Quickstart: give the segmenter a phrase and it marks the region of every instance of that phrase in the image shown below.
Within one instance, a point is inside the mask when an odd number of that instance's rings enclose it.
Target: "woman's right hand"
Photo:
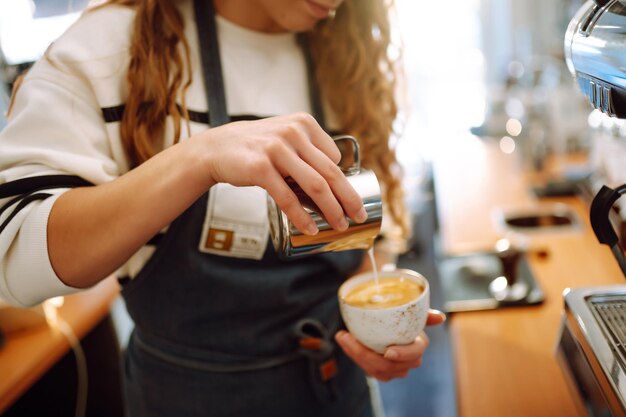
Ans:
[[[367,217],[362,200],[337,165],[342,156],[332,138],[323,130],[312,116],[306,113],[296,113],[290,115],[274,117],[252,121],[240,121],[213,128],[191,138],[190,142],[195,143],[205,160],[208,174],[213,183],[223,182],[238,186],[260,186],[268,192],[296,227],[303,233],[316,234],[318,229],[312,219],[306,212],[284,178],[291,177],[317,205],[330,225],[337,230],[345,230],[348,226],[345,215],[360,223],[365,221]]]
[[[214,184],[222,181],[237,186],[259,186],[267,190],[296,227],[303,233],[315,234],[317,229],[312,219],[303,208],[284,178],[292,177],[318,206],[331,226],[340,230],[347,228],[346,214],[359,223],[367,219],[362,200],[337,166],[341,155],[333,141],[309,114],[299,113],[253,121],[240,121],[209,129],[162,151],[139,166],[112,181],[93,187],[81,187],[64,192],[55,202],[49,215],[47,241],[51,265],[58,277],[70,287],[88,287],[109,275],[122,265],[153,236],[173,221]]]

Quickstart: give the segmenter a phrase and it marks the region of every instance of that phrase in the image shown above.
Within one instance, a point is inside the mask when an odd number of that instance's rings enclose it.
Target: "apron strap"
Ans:
[[[205,88],[205,92],[207,99],[209,119],[210,126],[216,127],[230,122],[227,108],[220,54],[213,2],[206,0],[194,0],[194,6],[196,21],[196,26],[198,35]],[[325,117],[319,94],[319,89],[314,72],[314,65],[307,42],[303,35],[298,35],[298,39],[304,53],[307,68],[309,97],[312,113],[322,128],[326,129]]]
[[[307,40],[304,34],[299,34],[298,39],[304,54],[307,69],[308,89],[312,114],[324,131],[327,128],[326,123],[325,116],[321,99],[319,92],[320,90],[315,73],[314,63]]]
[[[132,335],[132,339],[138,348],[155,357],[169,363],[186,368],[207,372],[218,373],[232,373],[256,371],[276,367],[293,361],[302,358],[302,353],[298,350],[282,355],[275,356],[267,358],[262,358],[247,362],[231,363],[218,363],[200,359],[195,359],[173,351],[172,346],[166,349],[161,347],[162,341],[157,341],[135,329]]]
[[[220,56],[213,2],[212,0],[195,0],[194,5],[196,20],[196,25],[198,34],[205,87],[205,91],[207,99],[209,120],[210,126],[215,127],[228,123],[230,121],[227,110]]]
[[[176,346],[162,344],[162,340],[143,334],[136,327],[131,337],[129,346],[131,350],[133,345],[150,355],[166,362],[189,369],[213,373],[235,373],[257,371],[276,367],[303,359],[307,360],[311,382],[311,386],[318,400],[323,403],[329,401],[334,402],[338,400],[339,394],[336,378],[338,366],[334,353],[336,348],[332,340],[334,332],[319,321],[312,318],[307,318],[299,321],[293,328],[293,335],[298,338],[299,346],[292,352],[272,357],[256,359],[244,362],[232,363],[219,363],[207,361],[196,357],[185,356],[176,351]]]
[[[332,400],[338,399],[338,390],[334,378],[338,371],[337,361],[334,355],[335,349],[335,345],[333,342],[333,325],[328,328],[316,319],[306,318],[297,322],[294,328],[294,335],[299,339],[299,351],[304,357],[308,358],[314,385],[316,377],[326,386]],[[323,396],[319,392],[318,396]]]
[[[333,332],[316,319],[306,318],[297,322],[293,329],[293,335],[298,338],[298,348],[291,352],[285,354],[243,362],[233,363],[217,363],[198,358],[193,358],[179,346],[164,342],[162,339],[146,334],[136,328],[133,333],[133,339],[139,348],[165,361],[185,367],[209,372],[226,373],[244,372],[271,368],[305,357],[316,363],[323,365],[327,368],[320,375],[323,381],[327,381],[333,377],[336,372],[332,372],[332,365],[323,364],[330,359],[334,360],[333,355],[335,348],[332,338]],[[324,372],[330,376],[324,377]]]

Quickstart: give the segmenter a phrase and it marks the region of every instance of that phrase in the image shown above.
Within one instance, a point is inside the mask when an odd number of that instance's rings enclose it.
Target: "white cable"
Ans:
[[[57,306],[62,305],[62,299],[59,304],[54,302],[55,299],[45,301],[43,305],[46,320],[52,329],[59,332],[65,336],[74,354],[77,368],[77,393],[76,400],[75,417],[84,417],[86,413],[86,408],[88,388],[88,375],[87,364],[85,354],[79,339],[75,334],[71,326],[57,314]]]
[[[77,369],[77,392],[75,417],[84,417],[86,413],[86,409],[88,385],[88,376],[86,358],[82,347],[72,328],[63,319],[59,319],[58,328],[67,338],[74,353]]]
[[[381,394],[378,381],[375,378],[367,376],[366,378],[370,393],[371,403],[374,417],[386,417]]]

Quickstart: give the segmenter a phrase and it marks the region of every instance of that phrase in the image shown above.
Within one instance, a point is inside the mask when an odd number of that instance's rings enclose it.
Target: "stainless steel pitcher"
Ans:
[[[305,235],[295,228],[284,212],[282,212],[274,200],[268,196],[268,211],[271,237],[275,249],[281,258],[291,258],[316,253],[370,248],[379,232],[382,222],[382,202],[380,186],[375,174],[370,170],[361,169],[359,145],[355,137],[344,135],[333,138],[339,146],[344,142],[351,145],[351,152],[342,151],[342,160],[339,165],[348,180],[363,200],[368,217],[364,223],[357,223],[348,218],[349,226],[345,231],[337,231],[331,227],[313,202],[304,192],[295,181],[288,179],[288,183],[299,199],[306,212],[310,215],[319,229],[319,233],[314,236]]]

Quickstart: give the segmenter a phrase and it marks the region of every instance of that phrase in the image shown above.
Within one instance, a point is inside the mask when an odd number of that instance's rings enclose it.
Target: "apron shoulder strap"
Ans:
[[[201,0],[195,0],[194,5],[198,37],[205,84],[205,93],[207,98],[209,118],[210,125],[214,127],[230,122],[227,110],[220,56],[213,1]]]
[[[208,107],[209,121],[210,126],[216,127],[231,122],[227,110],[227,104],[224,85],[214,8],[212,1],[200,0],[194,0],[194,7],[196,23],[202,66],[202,70]],[[312,113],[322,128],[326,129],[325,117],[321,100],[319,94],[319,89],[314,72],[314,64],[307,41],[304,35],[298,35],[298,39],[304,53],[308,76],[308,87]]]

